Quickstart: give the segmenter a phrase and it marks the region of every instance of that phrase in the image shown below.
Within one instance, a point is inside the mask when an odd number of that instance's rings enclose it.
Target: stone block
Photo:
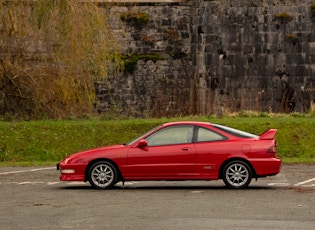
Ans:
[[[294,74],[296,76],[305,76],[306,70],[306,66],[302,65],[298,65],[296,66],[295,66],[293,75]]]

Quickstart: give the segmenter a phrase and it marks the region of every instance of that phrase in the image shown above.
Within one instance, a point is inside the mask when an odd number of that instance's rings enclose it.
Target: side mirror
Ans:
[[[137,147],[140,148],[142,148],[147,147],[148,143],[148,141],[144,139],[141,139],[138,143]]]

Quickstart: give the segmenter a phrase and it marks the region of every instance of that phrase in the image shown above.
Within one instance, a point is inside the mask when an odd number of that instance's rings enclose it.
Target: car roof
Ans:
[[[258,138],[258,136],[253,134],[249,133],[236,129],[232,128],[222,125],[213,124],[213,125],[209,122],[191,121],[177,121],[173,122],[168,122],[161,125],[160,127],[164,127],[180,125],[197,125],[205,127],[209,127],[209,126],[213,127],[218,130],[219,128],[220,133],[224,133],[224,135],[230,137],[228,138],[235,137],[245,137],[245,135],[248,137],[254,138]],[[224,128],[223,130],[221,129]]]
[[[206,122],[194,121],[177,121],[173,122],[168,122],[163,124],[162,126],[166,126],[181,125],[211,125],[210,122]]]

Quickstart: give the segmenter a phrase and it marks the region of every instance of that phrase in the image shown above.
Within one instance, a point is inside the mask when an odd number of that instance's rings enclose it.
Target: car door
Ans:
[[[196,176],[198,177],[210,179],[217,179],[219,171],[220,164],[226,159],[230,153],[229,146],[229,142],[228,138],[212,130],[206,128],[198,127],[196,130],[196,138],[195,142],[196,158]]]
[[[192,125],[178,125],[176,126],[166,127],[156,132],[145,138],[147,142],[147,146],[141,148],[137,147],[130,148],[128,155],[128,179],[175,179],[186,178],[194,174],[196,158],[194,145],[192,142],[194,126]]]

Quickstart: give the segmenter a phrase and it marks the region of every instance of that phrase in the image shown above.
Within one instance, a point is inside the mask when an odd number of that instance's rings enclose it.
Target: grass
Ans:
[[[55,164],[67,155],[78,151],[101,146],[127,142],[154,127],[160,124],[168,121],[183,120],[191,120],[208,121],[233,127],[256,134],[259,134],[270,128],[278,128],[276,138],[278,145],[278,154],[285,163],[315,163],[315,120],[314,116],[294,114],[290,115],[285,115],[253,114],[244,112],[236,115],[231,115],[224,117],[193,117],[150,119],[110,120],[103,120],[100,118],[91,118],[84,120],[66,120],[54,121],[50,120],[38,121],[0,122],[0,166],[26,166],[49,165]]]

